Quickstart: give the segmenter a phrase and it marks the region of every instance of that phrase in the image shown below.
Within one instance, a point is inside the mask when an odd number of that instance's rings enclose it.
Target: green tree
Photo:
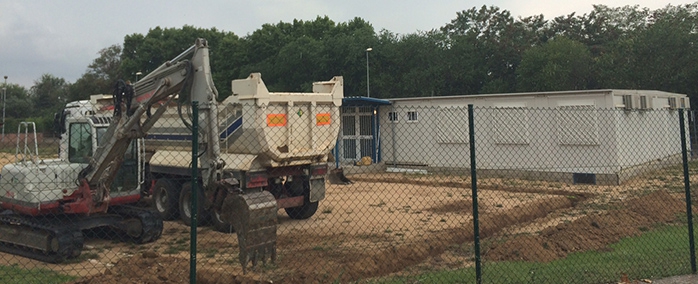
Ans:
[[[540,46],[531,48],[523,54],[522,60],[517,72],[517,85],[519,91],[555,91],[588,89],[592,76],[592,65],[593,61],[590,53],[586,46],[581,43],[563,37],[559,37]]]
[[[40,79],[36,80],[31,88],[29,93],[34,106],[35,111],[42,115],[51,115],[62,108],[63,104],[67,97],[67,92],[68,86],[67,82],[63,79],[50,74],[43,74]]]
[[[651,26],[640,31],[629,56],[633,57],[633,65],[631,73],[638,88],[649,88],[681,93],[698,94],[694,81],[698,76],[698,69],[691,63],[698,62],[698,49],[696,45],[698,38],[696,31],[698,20],[698,3],[679,6],[670,6],[653,12]]]
[[[94,60],[88,67],[88,73],[95,75],[97,79],[105,81],[109,81],[117,79],[122,77],[121,66],[121,57],[122,49],[120,45],[113,45],[109,47],[102,49],[99,53],[99,57]]]
[[[23,87],[19,85],[15,84],[8,84],[6,85],[3,83],[0,88],[0,92],[5,89],[5,95],[6,99],[5,106],[5,113],[7,118],[24,118],[28,116],[33,113],[34,107],[32,102],[29,96],[29,92]]]
[[[164,28],[157,27],[152,29],[145,35],[137,34],[127,35],[124,39],[124,46],[121,55],[121,76],[117,79],[127,79],[135,82],[137,72],[141,72],[144,76],[151,72],[161,65],[180,54],[194,44],[197,38],[205,38],[211,47],[210,56],[214,81],[220,94],[230,94],[230,79],[222,82],[217,66],[230,66],[231,62],[236,62],[229,53],[231,47],[236,46],[237,37],[231,33],[219,31],[215,28],[209,29],[197,28],[185,25],[181,28]],[[235,69],[224,69],[232,73],[236,73]],[[227,49],[218,49],[223,45]]]
[[[121,58],[122,49],[120,45],[114,45],[100,50],[99,55],[88,67],[87,72],[82,75],[76,82],[68,86],[67,97],[62,97],[68,101],[73,101],[87,99],[92,95],[97,94],[110,94],[114,83],[119,79],[123,77]]]
[[[401,35],[385,30],[376,32],[370,23],[360,18],[337,24],[326,16],[307,21],[299,20],[266,24],[251,33],[241,37],[229,32],[185,26],[181,28],[153,28],[146,34],[126,35],[120,54],[114,47],[103,50],[81,79],[70,86],[70,99],[83,99],[92,94],[109,92],[115,79],[135,80],[136,72],[148,73],[191,46],[197,37],[207,38],[210,45],[213,78],[222,99],[230,95],[230,80],[244,77],[253,72],[261,72],[270,91],[309,91],[313,81],[326,80],[335,75],[343,75],[345,96],[366,95],[366,48],[370,47],[370,84],[372,97],[434,96],[543,90],[559,90],[593,88],[644,88],[698,94],[698,90],[691,83],[698,74],[698,69],[687,63],[696,60],[695,42],[696,4],[669,7],[653,11],[635,6],[611,7],[596,4],[590,13],[564,15],[549,21],[540,15],[514,19],[509,11],[492,6],[475,7],[457,12],[457,16],[438,30]]]
[[[444,34],[435,30],[427,32],[421,32],[400,36],[384,31],[380,35],[380,46],[374,50],[375,54],[371,70],[371,90],[372,96],[388,97],[404,97],[433,96],[440,95],[444,92],[446,80],[444,67],[446,63],[444,55],[445,45],[444,47],[445,38]]]
[[[321,68],[323,66],[322,43],[317,40],[307,36],[301,36],[301,37],[287,44],[279,51],[277,65],[273,74],[277,76],[276,84],[271,88],[289,91],[308,92],[312,91],[312,82],[317,81],[323,71]]]
[[[594,60],[593,75],[589,83],[588,88],[635,88],[632,67],[634,59],[629,52],[638,41],[637,36],[650,25],[650,9],[634,6],[610,7],[603,5],[594,5],[593,10],[589,13],[578,16],[574,14],[557,17],[549,23],[551,32],[555,37],[563,36],[583,44],[589,49]]]
[[[241,68],[241,75],[245,76],[252,72],[261,72],[266,83],[271,91],[292,91],[309,90],[313,81],[326,80],[335,75],[343,75],[345,80],[345,95],[365,95],[365,51],[368,46],[377,49],[377,42],[374,30],[370,24],[359,18],[354,19],[346,23],[336,24],[326,17],[319,17],[312,21],[305,21],[295,20],[291,23],[265,24],[262,28],[243,38],[243,44],[246,48],[248,63]],[[371,56],[378,56],[375,52]]]
[[[322,65],[318,71],[319,77],[313,80],[327,80],[334,76],[344,76],[344,91],[346,96],[366,96],[366,49],[370,47],[374,49],[370,52],[371,88],[371,97],[383,97],[387,91],[381,83],[383,79],[389,72],[384,72],[381,59],[386,47],[377,37],[374,29],[369,22],[357,17],[347,22],[339,23],[331,33],[322,40],[323,50],[323,55]]]
[[[212,76],[219,93],[219,99],[222,100],[230,96],[232,92],[230,88],[231,80],[246,77],[250,74],[242,74],[241,71],[242,66],[246,64],[247,59],[243,42],[239,37],[232,33],[226,33],[220,41],[219,45],[212,47]]]
[[[534,16],[517,20],[512,17],[509,11],[492,6],[483,6],[479,9],[473,8],[457,13],[457,17],[440,29],[451,39],[451,48],[456,50],[450,62],[459,62],[461,66],[455,65],[451,69],[464,69],[469,75],[469,84],[452,89],[458,93],[481,93],[510,92],[515,90],[516,76],[516,70],[521,60],[521,53],[533,46],[538,45],[549,36],[545,29],[546,23],[542,15]],[[461,52],[470,52],[462,56]]]

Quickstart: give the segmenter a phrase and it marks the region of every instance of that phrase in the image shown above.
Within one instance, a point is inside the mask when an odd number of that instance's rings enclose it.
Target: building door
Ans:
[[[343,107],[341,122],[342,126],[342,138],[340,142],[341,156],[341,162],[355,162],[366,156],[371,157],[372,161],[375,162],[374,137],[374,108],[369,106],[357,107],[352,106],[350,107]]]

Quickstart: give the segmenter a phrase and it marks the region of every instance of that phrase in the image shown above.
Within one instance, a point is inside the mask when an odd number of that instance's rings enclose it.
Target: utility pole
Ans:
[[[0,138],[0,141],[4,142],[5,131],[5,112],[6,100],[7,80],[8,76],[6,75],[5,74],[4,79],[3,94],[3,98],[2,121],[2,138]]]
[[[367,79],[367,97],[370,97],[370,85],[369,68],[369,52],[373,51],[372,50],[372,48],[370,47],[366,49],[366,61]]]

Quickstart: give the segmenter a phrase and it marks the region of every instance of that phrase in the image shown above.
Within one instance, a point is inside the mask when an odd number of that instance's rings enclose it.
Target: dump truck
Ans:
[[[153,207],[161,219],[168,220],[179,218],[189,226],[192,221],[191,203],[192,197],[192,140],[191,101],[199,101],[198,163],[199,167],[197,184],[198,223],[210,223],[218,232],[237,233],[240,247],[240,259],[244,269],[246,263],[275,256],[277,210],[283,208],[292,219],[306,219],[316,213],[319,203],[325,196],[325,178],[328,172],[327,157],[336,142],[339,131],[339,110],[343,96],[343,80],[339,75],[328,81],[315,82],[310,93],[269,92],[259,73],[250,74],[247,78],[231,81],[233,93],[221,102],[209,74],[198,79],[196,77],[211,71],[206,67],[194,64],[191,71],[167,69],[181,60],[181,55],[134,83],[133,96],[127,99],[109,95],[92,95],[90,100],[69,103],[59,119],[62,126],[77,118],[89,120],[88,130],[96,132],[92,144],[97,145],[101,129],[105,129],[111,121],[102,118],[110,115],[119,104],[147,105],[146,115],[142,115],[141,123],[148,126],[148,130],[132,142],[132,146],[127,149],[129,159],[123,165],[118,180],[129,183],[128,188],[140,188],[140,197],[151,197]],[[196,73],[192,79],[182,78],[178,90],[165,98],[151,99],[163,75],[178,72]]]
[[[233,189],[203,189],[199,215],[208,220],[217,231],[232,232],[236,226],[231,222],[226,222],[221,213],[226,195],[232,192],[264,191],[273,196],[275,203],[293,219],[307,219],[317,212],[318,204],[325,197],[325,178],[328,173],[327,157],[335,145],[339,132],[339,108],[343,99],[342,77],[335,77],[328,81],[315,82],[311,93],[269,92],[259,73],[253,73],[246,78],[232,81],[232,95],[216,105],[218,117],[216,137],[216,143],[203,145],[202,153],[209,151],[221,151],[215,156],[220,160],[221,170],[226,178],[233,178]],[[148,174],[151,178],[154,208],[166,219],[181,218],[186,224],[190,223],[191,213],[188,209],[190,198],[185,181],[189,179],[191,171],[189,162],[182,157],[191,157],[190,132],[181,119],[181,106],[176,103],[161,106],[168,109],[145,139],[145,150],[148,157]],[[201,160],[199,165],[209,168],[211,162]],[[202,184],[206,184],[205,179],[214,177],[203,176]]]

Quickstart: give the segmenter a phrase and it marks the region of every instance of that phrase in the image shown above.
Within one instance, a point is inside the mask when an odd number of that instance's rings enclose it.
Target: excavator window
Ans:
[[[92,140],[91,129],[88,123],[71,123],[69,131],[69,163],[89,163],[89,158],[92,154]]]

